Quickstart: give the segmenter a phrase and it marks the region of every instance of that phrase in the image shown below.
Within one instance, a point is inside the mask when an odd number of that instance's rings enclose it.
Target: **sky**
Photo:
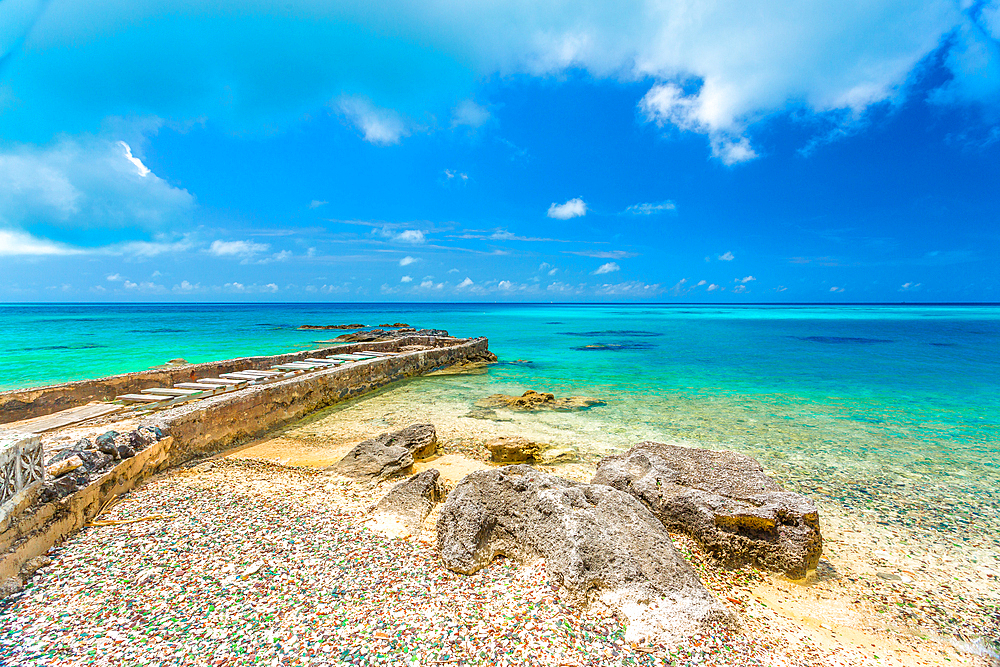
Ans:
[[[276,4],[249,0],[0,0],[0,302],[260,301],[799,302],[1000,302],[1000,1],[936,0],[667,0],[620,3],[603,0],[381,0],[287,0]]]

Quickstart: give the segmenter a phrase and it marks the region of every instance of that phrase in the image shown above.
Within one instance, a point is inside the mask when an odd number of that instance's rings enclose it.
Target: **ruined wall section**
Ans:
[[[109,401],[120,395],[139,392],[143,389],[158,387],[169,387],[175,384],[242,370],[266,370],[277,364],[303,360],[309,357],[366,350],[399,351],[403,346],[419,345],[434,347],[453,345],[463,339],[427,336],[407,336],[396,339],[376,342],[345,344],[289,354],[248,357],[180,366],[175,368],[142,371],[89,380],[84,380],[41,387],[0,392],[0,424],[8,423],[50,414],[96,401]]]

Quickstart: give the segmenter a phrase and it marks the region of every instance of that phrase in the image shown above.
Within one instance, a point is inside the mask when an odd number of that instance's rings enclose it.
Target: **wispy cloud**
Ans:
[[[229,241],[216,240],[209,246],[209,252],[214,255],[219,257],[234,256],[246,256],[265,252],[270,248],[270,244],[261,244],[250,241],[243,240]]]
[[[580,198],[573,198],[562,204],[552,203],[547,212],[548,217],[556,219],[565,220],[586,215],[587,211],[587,204]]]
[[[323,200],[312,200],[309,205],[309,209],[315,209],[325,205],[330,202]]]
[[[399,260],[399,266],[407,266],[416,262],[420,260],[411,256],[405,256]]]
[[[601,259],[621,259],[634,257],[638,256],[638,253],[623,251],[619,250],[613,251],[563,251],[563,253]]]
[[[84,254],[85,250],[35,237],[25,232],[10,230],[0,230],[0,256],[38,256],[69,255]]]
[[[665,200],[666,201],[651,203],[641,203],[628,206],[624,212],[625,214],[638,215],[652,215],[676,211],[676,205],[673,201]]]

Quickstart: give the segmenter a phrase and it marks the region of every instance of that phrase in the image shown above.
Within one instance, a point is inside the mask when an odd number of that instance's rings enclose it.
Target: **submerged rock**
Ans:
[[[574,483],[521,464],[470,473],[448,495],[437,522],[437,546],[446,567],[461,574],[474,574],[499,554],[525,562],[544,557],[549,580],[565,588],[571,601],[579,605],[602,605],[615,611],[629,624],[625,639],[676,642],[695,633],[706,632],[714,622],[729,622],[733,619],[703,586],[694,571],[677,553],[664,526],[639,501],[609,486]]]
[[[542,448],[540,444],[529,441],[525,438],[513,436],[500,436],[485,443],[486,448],[490,451],[492,460],[501,463],[516,463],[534,460]]]
[[[419,531],[421,526],[434,507],[441,499],[441,489],[438,482],[440,474],[437,469],[430,469],[413,476],[395,486],[377,505],[374,512],[377,528],[394,537],[403,537],[411,535]]]
[[[689,533],[717,558],[728,565],[751,563],[766,569],[781,572],[792,578],[802,578],[817,565],[823,549],[817,508],[802,495],[785,491],[763,472],[762,466],[753,458],[734,452],[690,448],[644,441],[622,455],[607,457],[600,462],[592,483],[611,486],[639,498],[670,530]]]
[[[415,424],[396,432],[386,433],[360,443],[339,462],[327,469],[355,479],[377,481],[407,470],[411,467],[415,458],[423,458],[431,455],[436,451],[437,441],[435,427],[430,424]]]
[[[469,412],[461,416],[468,418],[481,419],[502,422],[509,422],[514,420],[509,417],[501,417],[494,409],[478,407],[473,407]]]
[[[606,404],[604,400],[587,397],[572,397],[556,398],[554,394],[528,390],[520,396],[494,394],[476,402],[476,407],[487,408],[504,408],[514,410],[531,411],[546,410],[568,411],[586,409],[593,406]]]

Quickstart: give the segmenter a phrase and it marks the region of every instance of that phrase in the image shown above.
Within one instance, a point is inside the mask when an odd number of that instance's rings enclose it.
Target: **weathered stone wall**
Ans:
[[[309,357],[364,350],[397,351],[404,345],[423,345],[437,347],[453,344],[459,339],[422,336],[407,336],[399,339],[377,342],[346,344],[282,355],[248,357],[181,366],[175,368],[144,371],[28,389],[11,390],[0,392],[0,424],[13,422],[54,413],[91,402],[112,400],[119,395],[139,392],[143,389],[167,386],[199,378],[216,377],[220,374],[245,370],[265,370],[276,364],[302,360]]]
[[[44,475],[41,442],[38,436],[30,436],[19,433],[0,430],[0,531],[4,528],[8,518],[22,503],[34,487],[40,486]]]
[[[339,346],[338,351],[369,349],[394,350],[404,345],[423,344],[434,349],[409,352],[304,374],[269,384],[248,387],[238,391],[210,397],[151,414],[150,421],[161,425],[169,433],[167,437],[119,464],[83,489],[58,501],[30,504],[0,525],[0,584],[17,576],[20,569],[27,561],[41,554],[93,519],[109,499],[132,488],[150,476],[194,458],[218,452],[258,437],[301,418],[314,411],[398,380],[464,361],[486,358],[489,354],[487,338],[463,340],[413,337],[396,341]],[[302,358],[314,353],[284,356]],[[273,366],[275,357],[265,363]]]

